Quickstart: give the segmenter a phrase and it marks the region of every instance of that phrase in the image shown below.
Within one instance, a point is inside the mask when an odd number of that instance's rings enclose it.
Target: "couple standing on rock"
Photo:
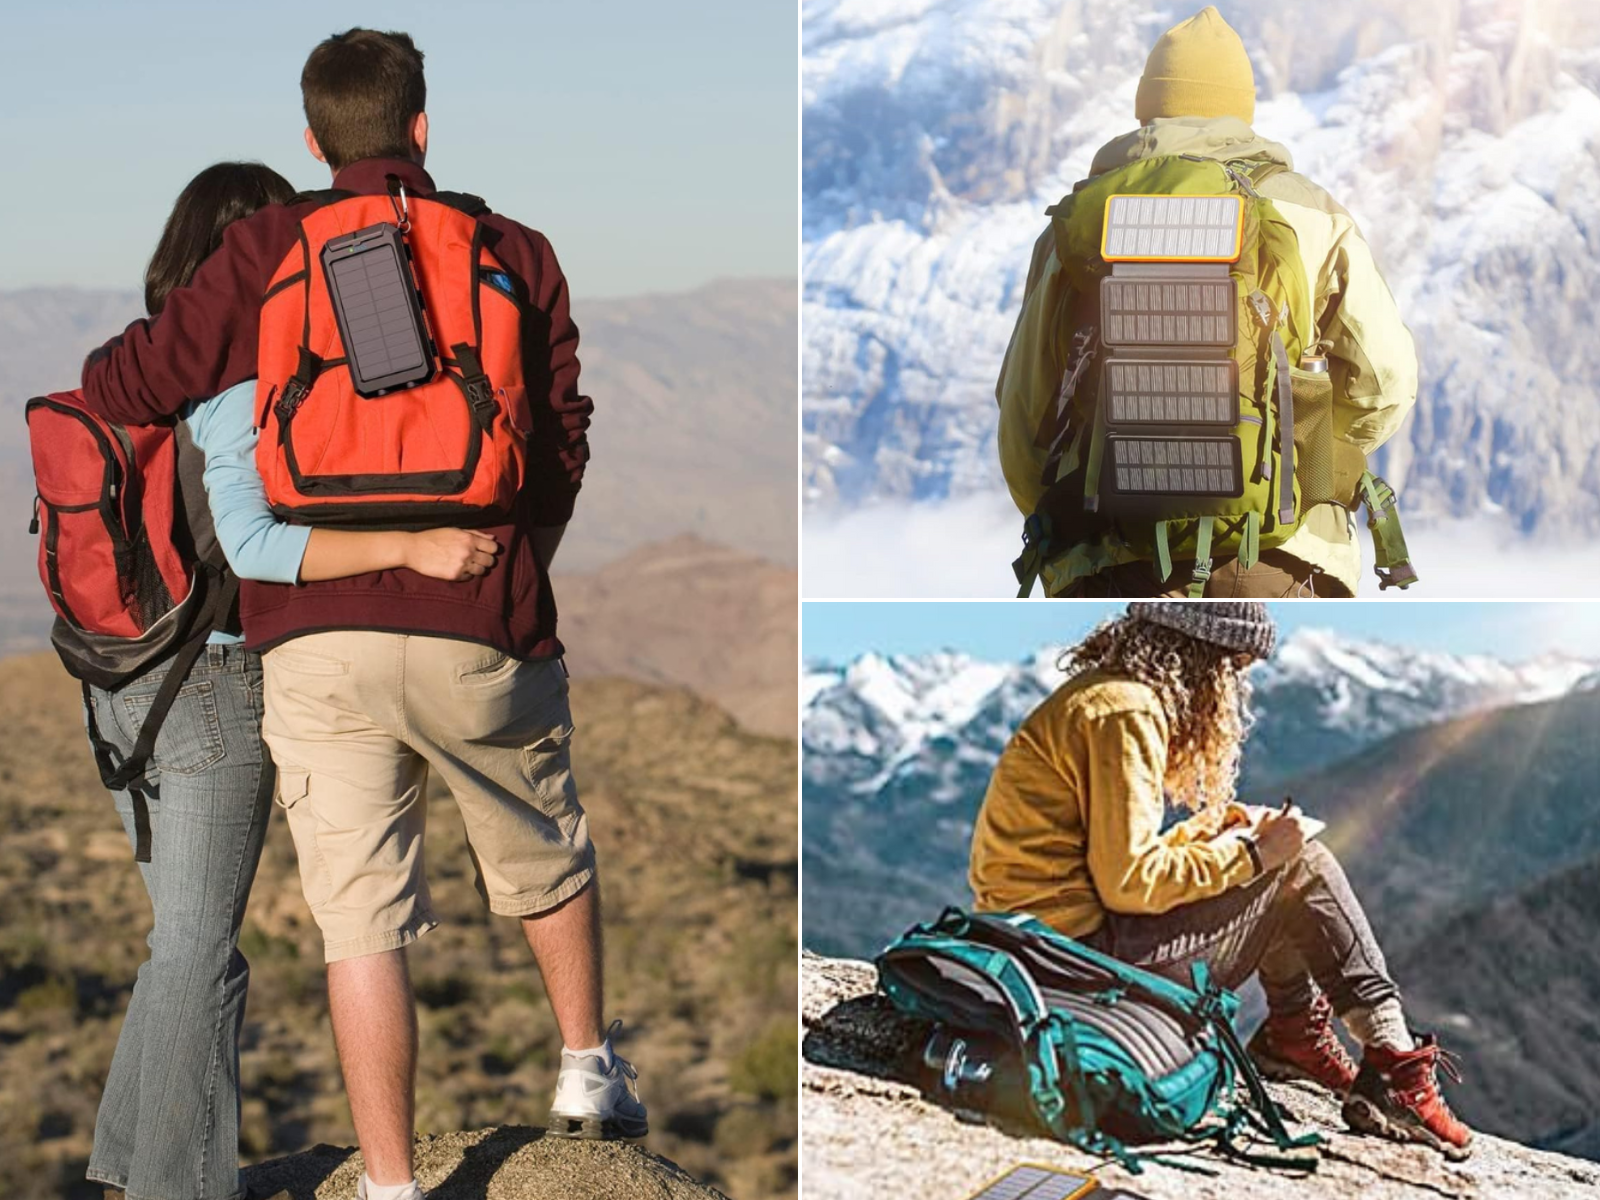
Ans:
[[[1069,678],[1024,720],[998,761],[974,828],[969,879],[979,910],[1027,913],[1094,949],[1182,984],[1201,961],[1221,985],[1233,990],[1256,975],[1266,995],[1269,1016],[1248,1045],[1249,1054],[1267,1078],[1312,1080],[1342,1098],[1345,1121],[1356,1130],[1431,1146],[1453,1160],[1468,1157],[1472,1134],[1452,1113],[1438,1087],[1437,1070],[1455,1074],[1454,1061],[1431,1034],[1413,1034],[1371,927],[1333,852],[1314,839],[1292,806],[1257,817],[1234,799],[1242,748],[1250,722],[1248,668],[1273,653],[1277,632],[1266,604],[1252,601],[1144,601],[1092,633],[1062,659]],[[1333,1030],[1336,1015],[1363,1052],[1358,1069]],[[1191,815],[1164,828],[1168,799]]]
[[[352,28],[317,45],[301,73],[308,151],[332,171],[331,190],[301,194],[263,165],[225,162],[203,172],[181,194],[145,279],[148,315],[88,357],[81,394],[58,394],[51,410],[130,444],[148,428],[177,429],[179,517],[163,514],[198,561],[220,545],[212,619],[196,634],[194,657],[143,663],[137,678],[85,689],[91,739],[139,857],[155,920],[101,1103],[87,1176],[136,1200],[240,1200],[238,1044],[250,971],[237,942],[274,795],[289,821],[307,901],[325,939],[332,1027],[366,1169],[356,1193],[365,1200],[422,1200],[412,1166],[417,1025],[405,948],[437,925],[423,868],[427,773],[438,770],[458,801],[486,906],[521,922],[564,1039],[550,1132],[576,1138],[644,1137],[647,1113],[604,1024],[600,908],[594,853],[570,768],[568,691],[548,572],[584,473],[592,401],[578,392],[577,338],[565,281],[547,240],[465,194],[439,192],[423,166],[429,137],[422,55],[407,35]],[[82,509],[43,497],[62,658],[91,641],[70,550]],[[409,289],[386,285],[382,272],[413,261],[426,306],[407,316]],[[160,577],[132,570],[144,613],[171,600]],[[166,711],[153,745],[140,737],[152,710]],[[117,570],[149,550],[117,545]],[[36,463],[53,453],[35,434]]]

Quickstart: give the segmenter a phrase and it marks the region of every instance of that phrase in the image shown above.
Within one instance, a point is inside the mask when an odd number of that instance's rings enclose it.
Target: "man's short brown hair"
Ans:
[[[302,72],[301,85],[306,120],[330,167],[336,171],[351,163],[370,158],[410,158],[410,121],[426,107],[423,56],[407,33],[354,28],[327,38],[312,51]]]

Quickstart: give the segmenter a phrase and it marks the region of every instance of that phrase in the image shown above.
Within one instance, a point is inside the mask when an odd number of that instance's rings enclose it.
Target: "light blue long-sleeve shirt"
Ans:
[[[218,540],[231,567],[240,578],[279,583],[296,583],[311,528],[281,523],[272,512],[255,460],[258,432],[254,425],[255,382],[250,380],[228,389],[209,400],[189,403],[181,413],[196,446],[205,456],[204,482]],[[237,643],[242,638],[217,631],[208,640],[219,643]]]

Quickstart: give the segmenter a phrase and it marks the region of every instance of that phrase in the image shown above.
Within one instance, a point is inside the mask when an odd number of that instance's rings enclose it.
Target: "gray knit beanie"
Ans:
[[[1276,646],[1276,627],[1267,605],[1258,601],[1179,601],[1134,602],[1128,605],[1128,617],[1180,631],[1196,639],[1261,658],[1269,657]]]

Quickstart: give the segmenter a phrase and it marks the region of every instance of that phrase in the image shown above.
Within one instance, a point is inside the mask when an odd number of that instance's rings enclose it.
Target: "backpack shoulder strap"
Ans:
[[[317,208],[350,198],[357,194],[343,189],[329,188],[304,191],[296,194],[287,202],[287,206],[295,206],[303,204],[314,204]]]
[[[1278,160],[1267,158],[1235,160],[1227,165],[1241,169],[1254,186],[1258,187],[1269,178],[1289,170],[1287,166]]]
[[[132,798],[135,829],[135,861],[143,863],[151,862],[151,837],[144,777],[161,728],[193,666],[205,649],[211,630],[210,623],[203,623],[175,655],[142,723],[132,748],[119,762],[117,752],[101,735],[96,721],[88,683],[83,684],[84,700],[88,716],[88,733],[103,784],[111,791],[130,790]],[[231,608],[237,588],[237,579],[230,571],[222,583],[219,603],[224,611]]]
[[[449,191],[437,191],[425,197],[446,205],[473,217],[489,214],[492,210],[482,198],[469,193]]]

